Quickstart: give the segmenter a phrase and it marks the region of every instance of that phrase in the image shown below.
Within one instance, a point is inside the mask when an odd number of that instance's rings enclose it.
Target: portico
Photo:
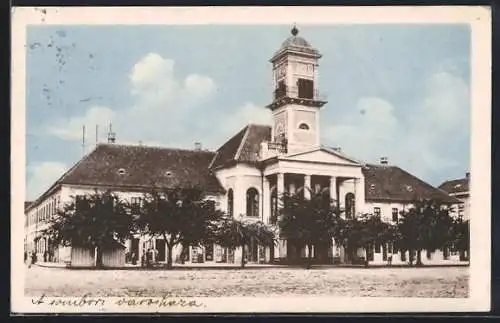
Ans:
[[[282,155],[263,160],[264,168],[263,175],[262,218],[264,222],[273,225],[277,222],[278,212],[281,205],[281,197],[285,193],[301,195],[308,200],[312,194],[322,194],[345,211],[342,216],[352,217],[357,213],[363,212],[365,195],[364,179],[360,164],[344,156],[338,152],[324,148],[319,148],[293,155]],[[307,257],[307,249],[298,250],[285,240],[281,238],[269,256],[275,260],[283,260],[295,257]],[[313,257],[327,258],[324,261],[331,261],[332,256],[339,256],[339,251],[332,240],[331,246],[313,246]]]

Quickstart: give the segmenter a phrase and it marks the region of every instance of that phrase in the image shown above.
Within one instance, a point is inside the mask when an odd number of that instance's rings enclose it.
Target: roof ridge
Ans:
[[[256,123],[248,123],[247,126],[251,126],[264,127],[271,128],[271,125],[260,124]]]
[[[215,151],[204,149],[199,150],[191,148],[174,147],[158,146],[145,145],[123,144],[102,143],[98,145],[100,145],[108,147],[116,147],[116,146],[132,148],[156,149],[161,150],[184,151],[189,152],[193,152],[200,153],[198,152],[211,153],[215,153]]]
[[[216,159],[219,153],[218,149],[214,154],[214,155],[208,167],[208,168],[210,171],[212,167],[214,162]]]
[[[248,124],[246,127],[246,130],[244,135],[239,145],[235,155],[234,158],[234,160],[238,160],[241,154],[241,151],[248,137],[249,131],[250,133],[250,129],[252,126],[252,124]]]
[[[248,128],[248,124],[247,124],[233,135],[226,140],[224,142],[216,151],[218,151],[222,148],[230,141],[237,137],[242,132],[245,130],[246,131],[247,126]]]

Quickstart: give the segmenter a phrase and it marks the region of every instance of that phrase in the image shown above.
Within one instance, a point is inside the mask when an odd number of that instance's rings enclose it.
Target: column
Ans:
[[[330,199],[332,199],[335,206],[339,206],[339,202],[338,200],[336,178],[335,176],[331,176],[330,179],[330,185],[329,189],[330,195]]]
[[[365,204],[365,183],[364,178],[356,178],[355,181],[355,213],[358,214],[365,212],[364,208]]]
[[[284,193],[284,174],[282,173],[277,173],[277,188],[276,186],[277,191],[278,205],[278,209],[282,207],[283,205],[281,200]],[[286,258],[286,240],[279,238],[277,248],[275,246],[275,256],[274,254],[275,259],[278,258]]]
[[[262,218],[264,223],[269,223],[271,207],[270,204],[270,183],[267,177],[263,177],[263,183],[262,204]]]
[[[281,204],[281,199],[284,192],[284,174],[282,173],[277,173],[277,195],[279,203],[280,206]]]
[[[304,198],[306,199],[310,199],[311,197],[311,176],[309,175],[304,175]]]

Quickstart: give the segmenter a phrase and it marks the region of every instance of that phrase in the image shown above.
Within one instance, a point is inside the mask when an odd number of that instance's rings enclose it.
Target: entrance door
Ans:
[[[156,239],[156,249],[158,252],[158,257],[157,261],[161,262],[165,261],[166,257],[166,250],[165,245],[166,247],[165,240],[163,239]]]

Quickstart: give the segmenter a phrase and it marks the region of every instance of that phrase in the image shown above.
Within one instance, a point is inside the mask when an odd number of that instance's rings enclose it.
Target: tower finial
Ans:
[[[294,23],[292,30],[291,28],[291,32],[294,37],[295,36],[298,34],[299,30]]]

